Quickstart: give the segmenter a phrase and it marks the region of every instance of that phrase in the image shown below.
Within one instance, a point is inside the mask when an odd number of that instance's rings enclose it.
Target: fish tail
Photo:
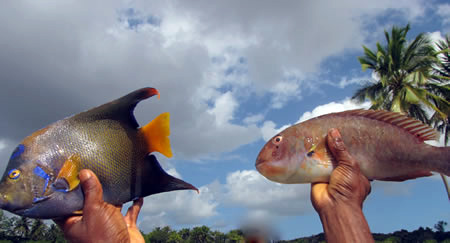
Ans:
[[[440,173],[446,175],[446,176],[450,176],[450,147],[438,147],[439,151],[440,161],[441,161],[440,165],[441,169]]]
[[[167,112],[161,114],[142,128],[140,128],[140,131],[144,136],[147,143],[149,153],[157,151],[158,152],[170,158],[172,155],[169,136],[170,134],[170,114]]]

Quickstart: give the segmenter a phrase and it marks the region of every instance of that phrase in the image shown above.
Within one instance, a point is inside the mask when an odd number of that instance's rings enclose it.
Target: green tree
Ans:
[[[60,228],[55,224],[51,224],[47,231],[44,238],[51,242],[56,243],[64,243],[67,241],[64,239],[64,235]]]
[[[190,234],[190,229],[188,228],[185,228],[181,229],[178,233],[181,237],[183,240],[184,241],[188,241]]]
[[[44,240],[46,236],[48,229],[47,225],[41,220],[37,219],[33,219],[31,224],[30,231],[30,235],[29,235],[32,240],[36,241],[40,240]]]
[[[225,243],[227,238],[225,234],[222,232],[218,231],[214,231],[213,233],[212,231],[212,236],[214,240],[215,243]]]
[[[18,220],[15,221],[14,226],[14,231],[17,237],[18,236],[24,238],[29,238],[30,232],[30,222],[31,220],[29,218],[21,216]]]
[[[174,231],[172,231],[169,235],[167,242],[168,243],[179,243],[183,242],[183,239],[181,237],[178,232]]]
[[[423,33],[419,34],[411,43],[407,41],[406,36],[410,28],[409,23],[405,28],[392,27],[391,35],[385,30],[386,45],[384,46],[377,42],[375,52],[363,45],[364,52],[364,56],[358,58],[363,70],[372,69],[379,80],[371,83],[358,90],[352,98],[360,102],[370,100],[372,104],[371,109],[384,109],[408,114],[413,117],[426,123],[431,124],[426,111],[428,109],[436,113],[435,119],[445,121],[448,119],[449,100],[448,91],[448,83],[443,83],[433,71],[433,67],[438,63],[437,51],[433,47],[427,35]]]
[[[437,232],[445,232],[445,227],[447,226],[447,222],[443,221],[438,221],[434,226],[434,227]]]
[[[8,236],[11,229],[11,224],[9,218],[5,216],[3,210],[0,210],[0,238],[2,239]]]
[[[164,243],[168,241],[170,233],[172,232],[171,228],[168,226],[166,226],[162,228],[158,227],[156,227],[153,231],[148,234],[146,238],[145,237],[146,242],[159,243]]]
[[[445,39],[436,43],[437,47],[438,61],[436,65],[433,68],[435,76],[435,81],[439,82],[439,85],[435,85],[434,82],[428,85],[428,90],[445,98],[448,102],[450,95],[450,54],[449,47],[450,39],[449,35],[446,35]],[[435,112],[430,119],[433,126],[439,131],[445,135],[445,144],[448,144],[449,140],[450,120],[449,116],[450,112],[448,104],[440,102],[437,100],[433,100],[434,104],[447,115],[447,119],[441,119],[439,113]]]
[[[205,226],[200,226],[202,227],[196,227],[192,229],[190,234],[189,241],[189,242],[198,243],[205,243],[214,242],[214,240],[212,236],[212,234],[209,227]]]
[[[244,235],[242,231],[243,230],[232,230],[228,232],[226,236],[228,241],[227,242],[237,243],[244,242]]]

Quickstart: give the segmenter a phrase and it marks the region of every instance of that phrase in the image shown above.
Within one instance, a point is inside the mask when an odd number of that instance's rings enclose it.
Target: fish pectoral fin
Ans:
[[[66,189],[66,191],[71,191],[78,186],[80,182],[78,176],[81,166],[81,158],[77,155],[71,155],[65,162],[59,172],[54,183],[52,184],[55,188],[60,189]]]
[[[53,184],[52,185],[52,186],[55,191],[68,192],[70,188],[70,186],[66,179],[64,178],[57,178]]]
[[[140,133],[144,136],[148,146],[148,150],[150,153],[155,151],[160,153],[164,155],[169,158],[172,157],[172,151],[171,151],[169,135],[170,135],[170,114],[167,112],[161,114],[149,123],[140,129]]]
[[[81,216],[83,214],[83,210],[79,210],[72,212],[73,216]]]
[[[421,171],[417,171],[404,175],[393,177],[380,178],[376,178],[377,180],[384,181],[394,181],[399,182],[411,179],[414,179],[422,177],[427,177],[433,175],[430,171],[422,170]]]

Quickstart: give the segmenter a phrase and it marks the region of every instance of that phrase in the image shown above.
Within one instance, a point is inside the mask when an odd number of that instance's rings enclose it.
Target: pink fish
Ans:
[[[437,139],[439,135],[435,130],[417,120],[408,117],[399,113],[385,111],[363,110],[351,110],[346,112],[333,113],[314,118],[304,122],[291,126],[275,136],[262,148],[257,158],[255,166],[262,175],[273,181],[290,184],[297,183],[327,182],[332,171],[336,164],[326,144],[326,136],[329,129],[334,128],[338,129],[349,152],[358,162],[362,172],[369,180],[400,181],[421,177],[430,176],[432,171],[450,176],[450,147],[435,147],[424,143],[423,141]]]

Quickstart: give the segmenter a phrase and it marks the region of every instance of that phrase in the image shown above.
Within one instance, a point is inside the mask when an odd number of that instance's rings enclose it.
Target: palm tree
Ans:
[[[386,30],[385,35],[387,44],[384,46],[377,42],[375,52],[363,46],[364,56],[358,58],[363,70],[372,69],[379,80],[371,83],[358,90],[352,98],[360,102],[369,99],[372,104],[371,109],[382,109],[405,113],[425,123],[436,126],[442,122],[448,121],[449,109],[450,105],[449,101],[449,83],[444,81],[432,70],[438,63],[438,53],[433,47],[427,35],[421,33],[411,42],[407,41],[406,36],[410,28],[409,24],[403,28],[393,27],[390,35]],[[434,114],[430,119],[426,112],[432,111]]]
[[[438,63],[434,67],[435,81],[441,84],[430,83],[427,87],[429,91],[434,93],[444,98],[448,101],[450,97],[450,54],[449,47],[450,39],[449,35],[446,35],[445,39],[436,43],[437,47],[438,55]],[[449,116],[450,112],[448,104],[442,103],[438,100],[433,100],[434,104],[442,111],[447,114],[447,119],[440,119],[440,115],[435,112],[432,116],[430,120],[432,125],[440,132],[445,134],[445,144],[448,144],[449,140],[450,120]]]

